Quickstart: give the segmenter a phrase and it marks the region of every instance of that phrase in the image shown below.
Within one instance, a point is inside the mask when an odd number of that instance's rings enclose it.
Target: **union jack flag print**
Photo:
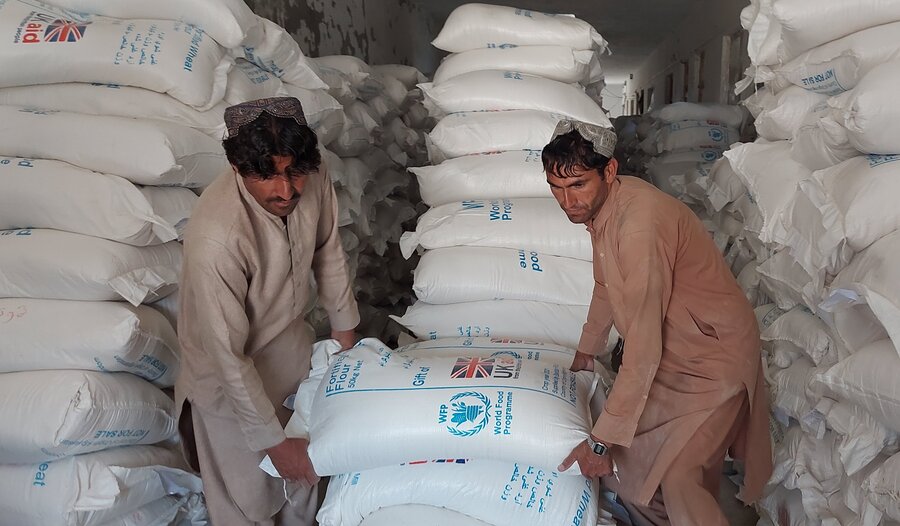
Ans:
[[[494,359],[485,359],[477,358],[458,358],[456,364],[453,368],[450,377],[453,378],[490,378],[494,364]]]
[[[57,19],[46,28],[44,42],[76,42],[83,37],[88,23],[86,22],[79,23],[66,20]]]

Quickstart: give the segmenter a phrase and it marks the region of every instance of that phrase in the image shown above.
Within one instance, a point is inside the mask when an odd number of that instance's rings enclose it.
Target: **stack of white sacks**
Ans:
[[[359,333],[391,339],[387,315],[395,312],[399,305],[411,303],[409,275],[412,267],[401,256],[397,245],[406,223],[417,215],[414,203],[419,200],[417,191],[406,174],[406,168],[426,163],[425,134],[432,124],[420,102],[421,94],[415,86],[425,78],[416,68],[402,65],[371,66],[353,56],[329,56],[312,59],[331,93],[341,105],[346,124],[340,136],[328,145],[325,154],[341,206],[340,230],[355,283],[354,292],[360,304],[363,323]],[[313,315],[319,335],[328,335],[325,313],[318,308]]]
[[[8,36],[0,51],[0,135],[0,396],[3,400],[0,435],[0,517],[17,524],[204,524],[200,479],[189,473],[179,449],[174,404],[168,392],[178,373],[178,344],[174,324],[181,251],[178,241],[200,190],[229,168],[221,146],[225,105],[270,94],[272,79],[303,101],[312,125],[323,135],[339,135],[343,122],[327,118],[327,92],[293,40],[281,28],[254,15],[241,1],[170,2],[53,0],[53,5],[11,0],[0,5],[0,32]]]
[[[750,34],[751,74],[765,85],[747,101],[760,137],[755,143],[735,145],[709,176],[707,203],[721,228],[735,238],[727,255],[749,297],[758,307],[774,412],[775,472],[761,510],[764,524],[822,524],[859,525],[896,524],[900,519],[900,382],[900,281],[896,263],[900,250],[900,219],[894,199],[900,179],[900,106],[895,93],[900,77],[900,3],[821,1],[814,6],[793,0],[766,3],[754,3],[744,11],[743,21]]]
[[[699,205],[706,194],[705,187],[707,177],[714,163],[731,144],[740,140],[740,130],[745,119],[744,110],[738,106],[731,106],[720,104],[700,104],[680,102],[663,107],[651,113],[637,131],[642,138],[640,145],[645,176],[662,190],[692,205]]]
[[[541,150],[550,140],[558,120],[566,118],[611,126],[601,107],[585,93],[583,86],[602,79],[597,58],[607,44],[591,26],[576,18],[481,4],[468,4],[453,11],[433,45],[451,53],[439,66],[433,83],[421,84],[427,107],[440,120],[429,136],[429,149],[434,166],[415,168],[423,200],[431,209],[420,218],[415,231],[404,234],[400,247],[408,258],[420,247],[426,249],[415,272],[414,291],[419,300],[398,321],[420,338],[479,336],[525,338],[575,348],[586,316],[592,289],[591,242],[583,226],[571,224],[552,196],[542,168]]]

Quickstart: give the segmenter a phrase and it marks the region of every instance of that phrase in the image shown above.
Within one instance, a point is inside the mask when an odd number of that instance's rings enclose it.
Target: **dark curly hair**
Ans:
[[[238,134],[224,140],[223,144],[228,161],[237,168],[240,175],[244,177],[251,176],[267,179],[275,175],[273,156],[292,156],[292,164],[285,170],[289,173],[304,175],[316,172],[319,168],[321,160],[316,133],[307,126],[298,124],[294,119],[273,116],[263,112],[257,119],[241,127]]]
[[[560,177],[575,177],[574,169],[580,167],[588,170],[596,168],[602,176],[603,170],[611,159],[596,152],[592,143],[584,139],[577,130],[555,137],[542,151],[542,161],[545,172],[554,174]]]

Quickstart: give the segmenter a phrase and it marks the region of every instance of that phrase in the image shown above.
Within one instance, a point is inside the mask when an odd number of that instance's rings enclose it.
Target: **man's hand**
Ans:
[[[343,331],[332,331],[331,338],[338,341],[341,345],[341,351],[345,351],[355,346],[358,341],[358,337],[354,329]]]
[[[570,468],[574,462],[578,462],[582,475],[588,478],[596,478],[605,477],[613,474],[613,463],[610,454],[600,455],[595,454],[590,448],[586,440],[578,445],[569,455],[558,468],[558,472],[562,472]]]
[[[312,465],[308,455],[308,440],[300,438],[287,438],[286,440],[275,446],[266,450],[273,464],[283,479],[293,482],[297,482],[308,488],[314,487],[320,481]]]
[[[590,371],[594,371],[594,356],[592,355],[576,351],[576,353],[572,364],[570,370],[574,372],[585,370]]]

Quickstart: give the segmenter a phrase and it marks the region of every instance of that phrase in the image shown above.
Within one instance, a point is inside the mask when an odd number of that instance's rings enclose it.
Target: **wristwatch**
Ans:
[[[596,441],[589,434],[587,438],[587,442],[591,450],[596,454],[602,456],[607,454],[609,450],[608,446],[602,442]]]

